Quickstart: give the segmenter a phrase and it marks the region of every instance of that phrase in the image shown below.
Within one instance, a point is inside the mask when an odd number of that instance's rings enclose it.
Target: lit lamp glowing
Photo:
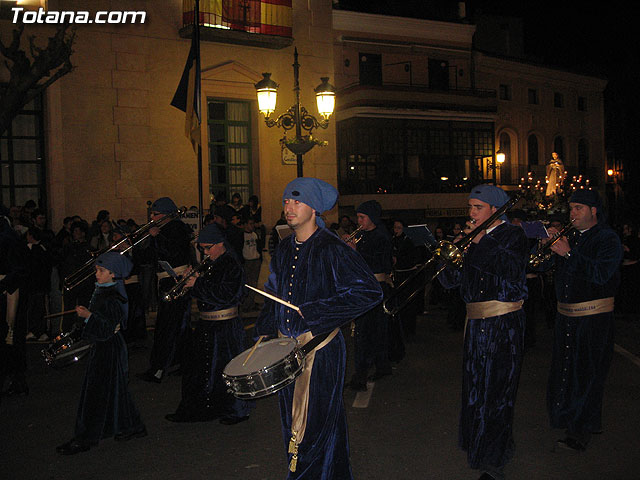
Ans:
[[[332,115],[335,105],[335,87],[328,82],[329,78],[327,77],[321,77],[322,83],[315,88],[317,105],[318,111],[325,121]]]
[[[506,159],[506,157],[505,153],[500,150],[499,149],[496,153],[496,162],[500,165],[504,163]]]
[[[607,171],[607,175],[611,177],[612,176],[614,175],[614,170],[612,169],[608,169]]]
[[[255,85],[257,95],[259,111],[268,119],[271,114],[275,111],[278,84],[275,83],[270,77],[272,73],[263,73],[263,79]]]
[[[280,126],[285,132],[285,137],[281,141],[285,147],[296,155],[297,173],[299,177],[303,176],[303,163],[302,156],[317,144],[321,143],[311,137],[312,130],[318,128],[326,129],[329,124],[329,118],[333,113],[335,105],[335,87],[328,82],[329,77],[321,77],[321,84],[315,88],[317,106],[321,119],[319,120],[308,112],[300,103],[299,71],[298,54],[297,49],[294,49],[294,85],[295,103],[285,112],[275,119],[269,118],[276,108],[278,84],[271,79],[271,73],[263,73],[263,79],[255,85],[259,111],[265,116],[265,122],[268,127]],[[286,131],[295,128],[295,138],[287,140]],[[306,135],[301,134],[304,129]]]

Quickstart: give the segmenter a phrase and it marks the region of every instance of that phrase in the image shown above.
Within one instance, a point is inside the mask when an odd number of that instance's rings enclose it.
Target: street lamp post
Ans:
[[[272,73],[263,73],[263,79],[255,85],[258,101],[259,111],[264,115],[266,125],[271,128],[275,126],[283,128],[285,132],[284,140],[286,140],[286,132],[295,128],[295,138],[284,142],[285,147],[296,155],[297,177],[303,176],[303,155],[314,147],[317,143],[311,135],[313,129],[321,128],[326,129],[329,124],[329,118],[333,112],[335,101],[335,88],[328,81],[328,77],[321,77],[322,83],[315,89],[318,111],[322,117],[319,121],[305,109],[300,103],[299,70],[297,47],[294,51],[294,87],[295,103],[289,109],[274,120],[270,116],[275,111],[278,85],[270,77]],[[309,134],[303,136],[303,130]]]
[[[492,168],[493,180],[494,184],[497,185],[497,171],[502,165],[506,161],[506,155],[499,148],[495,155],[495,158],[490,158],[489,168]]]

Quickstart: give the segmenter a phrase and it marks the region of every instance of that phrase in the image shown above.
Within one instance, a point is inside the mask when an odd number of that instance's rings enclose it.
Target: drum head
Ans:
[[[241,376],[259,371],[261,369],[270,366],[288,356],[295,348],[298,342],[295,338],[284,337],[263,342],[258,346],[249,360],[244,366],[243,364],[252,350],[252,348],[246,350],[231,360],[224,369],[224,374],[230,376]]]

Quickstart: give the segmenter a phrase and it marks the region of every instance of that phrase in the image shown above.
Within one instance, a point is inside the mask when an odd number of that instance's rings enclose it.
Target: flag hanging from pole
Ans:
[[[201,145],[201,133],[200,129],[201,119],[200,103],[201,89],[200,53],[199,30],[199,2],[196,0],[193,30],[191,46],[185,67],[180,82],[172,100],[171,105],[186,113],[185,124],[185,134],[190,140],[195,151],[198,145]]]

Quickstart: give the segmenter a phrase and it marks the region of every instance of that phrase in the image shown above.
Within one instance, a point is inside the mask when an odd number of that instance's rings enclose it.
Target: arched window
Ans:
[[[529,168],[532,166],[539,164],[539,160],[538,141],[536,136],[532,134],[528,138],[527,144],[528,148],[527,156]]]
[[[578,173],[583,175],[587,175],[587,171],[589,156],[588,147],[587,143],[585,139],[580,139],[578,143]]]

